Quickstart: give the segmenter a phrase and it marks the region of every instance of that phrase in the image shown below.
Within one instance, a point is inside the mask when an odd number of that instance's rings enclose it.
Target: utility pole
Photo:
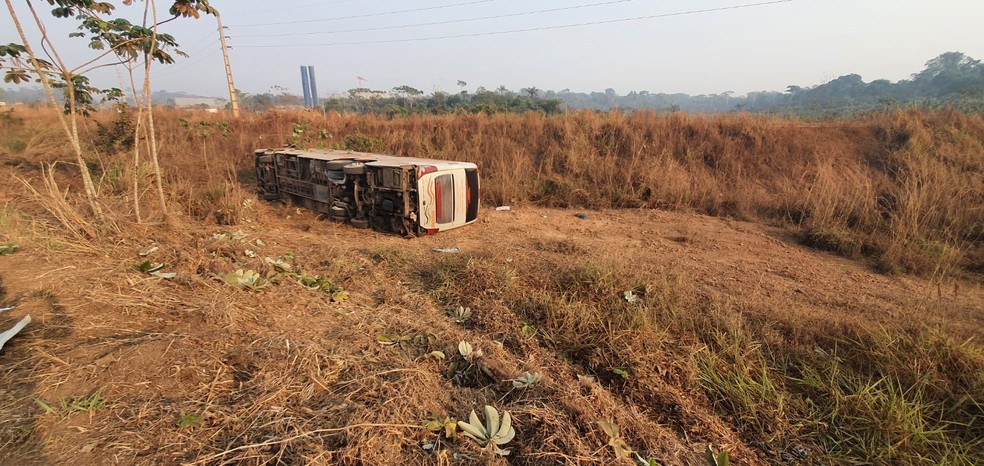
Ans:
[[[230,64],[224,29],[221,22],[221,17],[218,11],[216,11],[215,16],[217,20],[219,36],[223,54],[226,74],[228,83],[231,106],[234,118],[239,118],[240,115],[238,99],[233,81],[233,77]]]

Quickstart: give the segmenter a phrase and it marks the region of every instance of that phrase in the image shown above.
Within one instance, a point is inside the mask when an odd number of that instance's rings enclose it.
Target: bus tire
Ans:
[[[353,159],[339,159],[335,160],[328,161],[325,165],[325,170],[342,170],[344,166],[348,165],[353,163]]]
[[[362,163],[356,162],[343,166],[343,172],[347,175],[364,175],[366,172],[366,166]]]

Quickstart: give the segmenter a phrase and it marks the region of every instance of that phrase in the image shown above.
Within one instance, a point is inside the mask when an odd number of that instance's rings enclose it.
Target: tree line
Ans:
[[[408,85],[397,86],[390,90],[377,90],[369,88],[352,88],[343,95],[330,96],[322,99],[322,110],[344,113],[377,114],[392,116],[416,114],[478,113],[523,113],[529,111],[555,115],[563,110],[563,103],[557,98],[544,98],[542,91],[534,86],[516,92],[501,86],[494,91],[480,87],[474,92],[467,92],[465,81],[457,81],[462,91],[455,93],[436,91],[426,96],[423,91]],[[301,106],[303,99],[275,85],[273,91],[259,94],[238,93],[239,99],[244,109],[256,111],[277,107]]]
[[[848,74],[819,85],[808,87],[789,85],[785,91],[760,91],[737,96],[734,92],[704,95],[653,93],[643,90],[621,95],[611,88],[603,92],[577,93],[568,89],[543,91],[533,86],[514,91],[502,86],[490,91],[481,86],[474,92],[467,91],[467,82],[457,81],[462,91],[455,93],[436,91],[429,95],[408,85],[399,86],[387,91],[364,88],[350,89],[346,94],[323,99],[323,110],[330,111],[388,115],[392,116],[414,114],[527,112],[531,111],[552,114],[568,109],[590,109],[599,111],[649,109],[700,113],[742,111],[789,114],[804,116],[833,116],[864,112],[897,106],[954,107],[969,113],[984,113],[984,65],[978,60],[959,52],[946,52],[928,61],[924,69],[907,79],[894,82],[884,79],[865,82],[859,74]],[[270,93],[239,96],[247,109],[260,110],[280,105],[300,105],[301,98],[285,91],[278,94]]]
[[[671,94],[636,91],[621,96],[610,88],[604,92],[574,93],[566,90],[555,93],[549,90],[544,97],[560,99],[567,108],[583,108],[607,111],[612,108],[678,110],[693,112],[712,112],[743,111],[801,114],[848,114],[895,106],[951,106],[970,113],[984,113],[984,65],[978,60],[959,52],[946,52],[926,62],[925,68],[908,79],[892,82],[883,78],[866,83],[859,74],[848,74],[816,86],[804,87],[790,84],[784,92],[774,91],[751,92],[739,97],[732,92],[704,95]]]
[[[811,116],[832,116],[859,113],[898,106],[953,107],[969,113],[984,113],[984,66],[981,61],[959,52],[946,52],[926,62],[925,68],[906,79],[895,82],[883,79],[865,82],[859,74],[849,74],[812,87],[790,85],[783,91],[761,91],[738,95],[731,91],[715,94],[655,93],[643,90],[621,95],[611,88],[601,92],[579,93],[568,90],[544,91],[532,86],[515,91],[500,86],[492,91],[480,86],[473,92],[468,91],[466,82],[458,80],[459,92],[435,91],[429,94],[408,85],[397,86],[389,90],[354,88],[343,94],[322,99],[322,110],[393,116],[415,114],[533,112],[553,114],[569,109],[590,109],[599,111],[649,109],[699,113],[743,111]],[[253,94],[237,91],[240,102],[245,110],[260,111],[280,107],[300,107],[304,99],[281,86],[274,86],[267,92]],[[40,100],[45,96],[39,88],[24,87],[10,90],[0,89],[0,101],[25,101]],[[154,97],[155,101],[173,93],[157,91]]]

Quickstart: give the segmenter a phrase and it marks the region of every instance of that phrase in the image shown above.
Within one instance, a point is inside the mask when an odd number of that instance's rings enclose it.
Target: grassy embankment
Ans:
[[[330,146],[478,162],[483,172],[483,200],[486,206],[501,204],[598,208],[655,208],[689,211],[765,223],[785,228],[805,244],[863,261],[882,273],[911,273],[946,286],[975,286],[984,262],[984,119],[952,112],[900,112],[815,124],[746,115],[618,114],[576,113],[547,119],[536,115],[442,116],[393,119],[289,113],[250,115],[225,129],[222,116],[173,113],[160,115],[159,137],[171,210],[183,212],[179,221],[236,223],[244,201],[251,199],[251,149],[279,145],[290,137],[301,146]],[[910,320],[864,325],[830,315],[804,326],[783,309],[782,301],[752,296],[721,298],[670,269],[621,263],[580,253],[576,245],[557,244],[557,255],[542,255],[523,267],[503,268],[499,257],[460,255],[433,260],[388,250],[370,252],[394,277],[405,277],[438,306],[496,309],[529,326],[538,344],[599,379],[622,401],[641,407],[684,405],[678,392],[699,386],[708,405],[730,423],[745,444],[771,461],[795,444],[832,463],[972,464],[984,454],[984,349],[974,340]],[[64,241],[91,244],[106,240],[90,236],[126,237],[132,215],[132,154],[110,150],[115,140],[111,130],[94,162],[103,199],[115,213],[110,225],[85,224]],[[2,121],[4,162],[36,181],[38,164],[69,158],[49,114],[20,112]],[[47,216],[24,196],[4,204],[4,222],[22,226]],[[138,169],[144,218],[157,218],[146,167]],[[529,336],[490,317],[475,324],[482,330]],[[938,312],[948,301],[913,300],[914,312]],[[549,432],[520,438],[532,447],[548,440]],[[643,298],[636,304],[622,298],[630,289]],[[645,433],[631,433],[628,439],[649,445]],[[59,163],[62,180],[75,171]],[[659,413],[650,415],[660,422],[675,423]],[[98,140],[96,124],[86,129]],[[187,116],[190,129],[178,121]]]

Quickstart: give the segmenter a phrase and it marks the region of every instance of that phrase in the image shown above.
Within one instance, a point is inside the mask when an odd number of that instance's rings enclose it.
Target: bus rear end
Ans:
[[[418,167],[419,223],[421,230],[431,234],[456,228],[472,223],[478,218],[480,186],[478,169],[474,164],[457,164],[451,167],[429,166]]]

